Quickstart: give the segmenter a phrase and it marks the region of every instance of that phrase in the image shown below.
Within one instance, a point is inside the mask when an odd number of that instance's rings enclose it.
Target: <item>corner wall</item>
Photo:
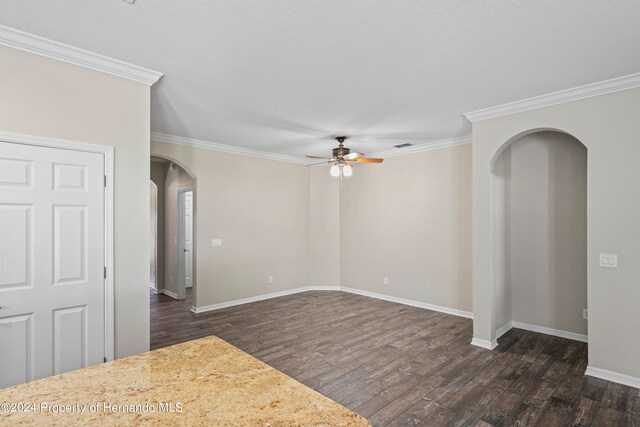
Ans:
[[[184,169],[177,165],[172,170],[170,161],[167,165],[167,169],[164,187],[165,196],[164,199],[164,208],[165,212],[164,219],[164,257],[161,262],[164,264],[164,289],[172,293],[181,297],[178,288],[178,269],[179,257],[183,256],[179,252],[178,234],[178,207],[179,203],[178,196],[178,190],[182,188],[194,186],[194,181]],[[198,244],[198,237],[194,230],[194,241]],[[194,263],[197,268],[197,262],[194,257]],[[198,191],[194,188],[194,195]]]
[[[473,255],[474,339],[490,342],[495,339],[496,321],[494,313],[494,276],[492,272],[493,221],[491,164],[497,154],[506,143],[525,134],[541,130],[559,130],[572,135],[588,148],[587,182],[587,252],[589,361],[590,367],[639,379],[640,373],[640,317],[638,306],[640,299],[640,243],[640,192],[636,191],[640,178],[637,160],[640,156],[640,122],[637,118],[640,101],[640,89],[635,88],[475,122],[473,128]],[[599,253],[618,253],[618,269],[599,267]]]
[[[309,190],[310,182],[309,169],[301,165],[162,143],[151,142],[152,154],[175,160],[189,169],[194,175],[197,187],[194,197],[195,216],[194,231],[197,235],[195,251],[197,284],[194,288],[194,306],[201,308],[217,304],[306,286],[309,280],[310,204]],[[222,239],[223,247],[211,248],[211,239]],[[274,276],[274,283],[267,284],[267,276]]]
[[[158,260],[156,268],[157,284],[157,291],[162,291],[165,286],[165,211],[165,186],[168,163],[151,162],[150,167],[151,179],[156,185],[158,190],[157,199],[157,258]]]
[[[316,286],[340,286],[341,259],[340,238],[341,225],[340,216],[340,189],[339,180],[330,176],[327,167],[309,167],[310,179],[310,192],[309,196],[310,208],[310,250],[309,257],[310,267],[309,272],[310,276],[309,285]]]
[[[149,182],[150,88],[146,85],[0,45],[0,131],[17,133],[111,146],[115,147],[115,241],[115,355],[119,358],[149,350],[149,253],[150,205]]]
[[[471,145],[463,145],[384,159],[382,165],[360,165],[355,168],[353,176],[345,179],[340,194],[340,221],[341,285],[362,290],[468,312],[472,309],[471,284]],[[389,285],[382,284],[385,277],[389,278]]]

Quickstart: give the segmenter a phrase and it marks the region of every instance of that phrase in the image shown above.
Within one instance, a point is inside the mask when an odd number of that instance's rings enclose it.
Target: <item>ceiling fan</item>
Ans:
[[[382,163],[384,159],[380,158],[372,158],[364,157],[365,154],[357,152],[351,152],[351,149],[343,145],[348,136],[338,136],[334,138],[339,144],[339,146],[333,149],[331,158],[307,155],[306,157],[314,159],[323,159],[324,161],[308,165],[309,166],[326,163],[330,163],[334,165],[330,169],[331,176],[338,177],[342,180],[342,177],[348,177],[353,174],[352,165],[354,163]]]

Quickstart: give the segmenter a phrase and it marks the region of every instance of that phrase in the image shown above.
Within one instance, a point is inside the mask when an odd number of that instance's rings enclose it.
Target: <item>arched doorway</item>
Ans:
[[[152,255],[157,249],[157,292],[163,294],[188,305],[188,309],[196,305],[197,291],[197,234],[196,229],[197,219],[197,196],[196,177],[186,166],[171,158],[163,156],[152,155],[150,159],[151,163],[151,180],[157,187],[157,246],[151,249]]]
[[[587,342],[587,149],[581,142],[569,134],[557,130],[537,129],[515,136],[502,146],[492,159],[492,231],[493,311],[496,339],[514,327]]]

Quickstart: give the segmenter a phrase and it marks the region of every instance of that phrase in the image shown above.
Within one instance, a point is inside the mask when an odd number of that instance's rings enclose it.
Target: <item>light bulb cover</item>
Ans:
[[[352,176],[353,172],[353,170],[351,166],[349,165],[345,165],[343,168],[343,174],[345,177],[349,177]]]
[[[339,177],[340,175],[340,167],[336,164],[334,164],[330,169],[330,175],[333,177]]]

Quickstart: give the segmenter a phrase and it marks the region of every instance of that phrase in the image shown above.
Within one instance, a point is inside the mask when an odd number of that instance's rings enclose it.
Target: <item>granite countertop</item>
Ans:
[[[139,425],[274,426],[370,426],[365,419],[222,340],[211,336],[24,384],[0,390],[0,425],[116,425],[135,426]]]

